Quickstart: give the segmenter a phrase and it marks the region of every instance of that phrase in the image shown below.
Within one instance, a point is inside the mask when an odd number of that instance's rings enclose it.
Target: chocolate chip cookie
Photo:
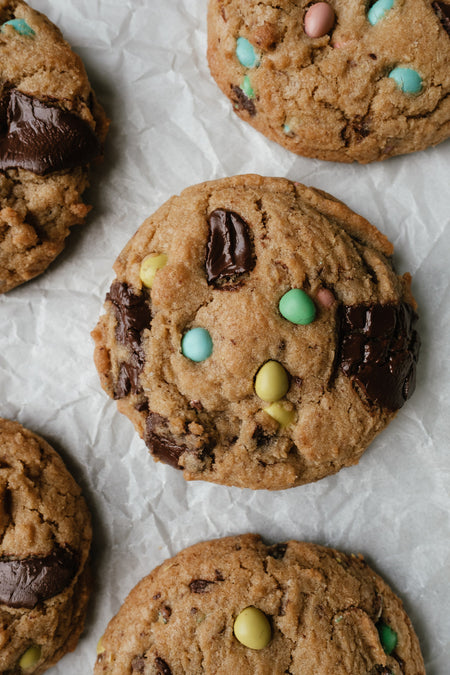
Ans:
[[[88,184],[88,165],[101,155],[108,124],[103,110],[96,100],[80,58],[73,52],[57,28],[42,14],[32,9],[23,0],[0,0],[0,293],[5,292],[43,272],[63,248],[65,240],[72,226],[83,222],[89,210],[81,197]]]
[[[376,228],[329,195],[284,179],[245,175],[200,184],[171,199],[141,226],[114,263],[117,277],[106,296],[105,312],[94,331],[96,365],[105,391],[117,401],[119,410],[130,418],[155,458],[184,471],[184,477],[250,488],[281,489],[317,480],[357,461],[371,441],[388,423],[414,391],[419,340],[415,327],[417,317],[408,274],[397,276],[392,265],[393,246]]]
[[[55,663],[67,652],[74,649],[82,631],[89,593],[89,572],[87,562],[91,538],[90,517],[79,487],[67,470],[59,456],[45,441],[16,422],[0,419],[0,672],[8,674],[24,673],[38,675]]]
[[[147,675],[229,675],[233,673],[275,675],[426,675],[417,637],[399,599],[382,579],[365,562],[362,556],[349,555],[321,546],[293,541],[267,547],[257,535],[248,534],[196,544],[163,563],[133,589],[115,617],[111,620],[99,645],[95,674],[141,673]]]
[[[326,160],[365,163],[419,150],[450,137],[450,0],[427,2],[420,0],[333,0],[327,2],[268,0],[253,2],[242,0],[210,0],[208,14],[208,59],[212,75],[238,115],[268,137],[294,153]]]

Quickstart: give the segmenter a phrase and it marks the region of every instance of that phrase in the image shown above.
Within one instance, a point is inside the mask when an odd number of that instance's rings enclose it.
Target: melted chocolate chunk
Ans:
[[[72,112],[66,111],[35,98],[24,94],[16,89],[12,89],[3,100],[0,106],[0,128],[1,132],[0,145],[0,170],[15,168],[25,169],[40,175],[85,165],[99,155],[101,151],[99,140],[87,122]]]
[[[431,3],[434,10],[444,29],[450,37],[450,3],[440,1],[436,1]]]
[[[172,675],[172,671],[168,665],[164,660],[159,657],[158,656],[155,660],[155,664],[158,670],[157,671],[157,675]]]
[[[141,335],[143,330],[151,326],[151,313],[147,299],[143,294],[136,294],[127,284],[116,281],[112,284],[106,299],[113,303],[117,320],[116,335],[118,342],[128,347],[131,351],[130,362],[120,364],[118,378],[115,386],[114,397],[118,399],[126,396],[130,393],[136,394],[141,391],[139,377],[145,362],[145,354],[141,344]]]
[[[38,604],[60,593],[68,586],[75,575],[78,565],[75,555],[65,549],[59,548],[47,557],[40,558],[34,557],[20,560],[0,559],[0,602],[10,607],[31,609]]]
[[[182,454],[188,450],[186,446],[175,443],[168,433],[167,428],[167,424],[164,418],[157,414],[150,412],[147,418],[146,423],[145,443],[155,457],[164,463],[168,464],[174,468],[179,469],[185,468],[179,464],[179,460]]]
[[[411,306],[405,303],[397,305],[392,304],[380,305],[357,305],[344,307],[341,328],[340,366],[344,374],[359,384],[370,401],[392,411],[398,410],[412,394],[415,388],[415,375],[420,345],[420,340],[414,326],[417,320],[417,316]]]
[[[283,558],[287,549],[287,544],[278,544],[269,547],[267,553],[272,557],[279,560]]]
[[[201,579],[197,579],[190,582],[189,587],[191,592],[201,594],[209,591],[211,585],[216,582]]]
[[[208,283],[216,285],[225,279],[228,283],[234,281],[236,277],[252,270],[255,264],[248,227],[244,220],[236,213],[222,209],[217,209],[210,214],[208,221],[210,229],[205,264]]]
[[[233,84],[232,88],[232,92],[234,96],[233,100],[238,109],[244,109],[252,116],[256,115],[256,107],[253,100],[247,97],[243,90],[239,87]]]

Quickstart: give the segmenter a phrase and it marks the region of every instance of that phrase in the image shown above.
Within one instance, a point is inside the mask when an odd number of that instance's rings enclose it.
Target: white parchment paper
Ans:
[[[57,675],[90,674],[96,657],[96,644],[108,622],[135,583],[167,557],[198,541],[248,531],[258,532],[271,541],[299,538],[363,554],[402,598],[420,639],[428,675],[450,674],[450,451],[450,337],[449,268],[450,236],[450,141],[427,151],[367,166],[348,166],[297,157],[268,140],[238,119],[210,76],[206,61],[206,0],[31,0],[31,4],[55,22],[84,61],[97,95],[112,120],[104,164],[93,176],[87,199],[94,207],[86,225],[73,231],[64,252],[44,275],[0,298],[0,416],[16,419],[45,438],[59,451],[83,488],[94,518],[93,558],[96,581],[85,632],[75,652],[63,658],[51,672]],[[178,471],[152,461],[128,419],[118,413],[115,404],[102,392],[92,359],[93,345],[90,334],[102,309],[104,297],[114,276],[111,264],[141,222],[169,197],[194,183],[245,172],[287,177],[331,192],[382,230],[395,245],[397,271],[413,273],[413,291],[419,303],[422,346],[416,393],[364,455],[359,465],[315,484],[276,493],[234,489],[198,482],[186,484]]]

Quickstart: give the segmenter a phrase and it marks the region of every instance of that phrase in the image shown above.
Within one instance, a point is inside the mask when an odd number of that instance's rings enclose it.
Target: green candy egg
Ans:
[[[252,99],[256,96],[255,95],[254,90],[251,84],[250,78],[246,75],[242,81],[241,88],[247,98]]]
[[[403,92],[412,94],[416,94],[420,92],[422,88],[422,79],[416,71],[410,68],[400,67],[396,67],[390,72],[389,77],[395,81],[399,89]]]
[[[305,292],[300,289],[295,288],[286,292],[282,297],[279,303],[279,311],[284,318],[293,323],[300,325],[306,325],[310,323],[314,320],[316,313],[314,302],[311,299]]]
[[[390,655],[397,645],[398,639],[397,633],[388,625],[384,623],[377,624],[377,628],[379,635],[381,644],[386,654]]]
[[[259,60],[257,55],[251,43],[247,39],[243,37],[238,37],[236,44],[236,55],[239,61],[243,66],[247,68],[251,68],[259,64]]]
[[[3,32],[3,26],[10,25],[19,34],[24,36],[31,37],[35,35],[35,31],[30,27],[24,19],[13,19],[4,23],[0,30]]]

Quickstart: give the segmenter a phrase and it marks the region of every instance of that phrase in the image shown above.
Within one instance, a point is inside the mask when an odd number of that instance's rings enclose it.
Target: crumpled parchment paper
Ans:
[[[62,254],[45,274],[0,298],[0,416],[16,419],[45,438],[59,451],[82,486],[94,518],[93,564],[96,581],[84,634],[75,652],[63,658],[51,672],[57,675],[92,673],[98,639],[133,585],[167,557],[200,540],[253,531],[274,542],[290,538],[309,540],[353,552],[361,552],[402,598],[419,636],[429,675],[448,675],[450,655],[450,414],[450,312],[449,293],[450,212],[449,205],[450,141],[433,149],[367,166],[349,166],[298,157],[269,141],[238,118],[209,75],[206,59],[206,0],[30,0],[56,24],[83,59],[93,85],[112,122],[103,165],[93,175],[87,201],[94,206],[86,225],[73,231]],[[105,295],[114,276],[111,264],[142,221],[170,196],[200,181],[246,172],[287,177],[332,193],[381,229],[395,245],[397,271],[413,273],[413,291],[419,304],[422,345],[416,393],[367,451],[358,465],[317,483],[277,493],[255,492],[197,482],[186,484],[178,471],[153,462],[131,425],[101,389],[92,359],[93,343],[90,334],[100,314]]]

